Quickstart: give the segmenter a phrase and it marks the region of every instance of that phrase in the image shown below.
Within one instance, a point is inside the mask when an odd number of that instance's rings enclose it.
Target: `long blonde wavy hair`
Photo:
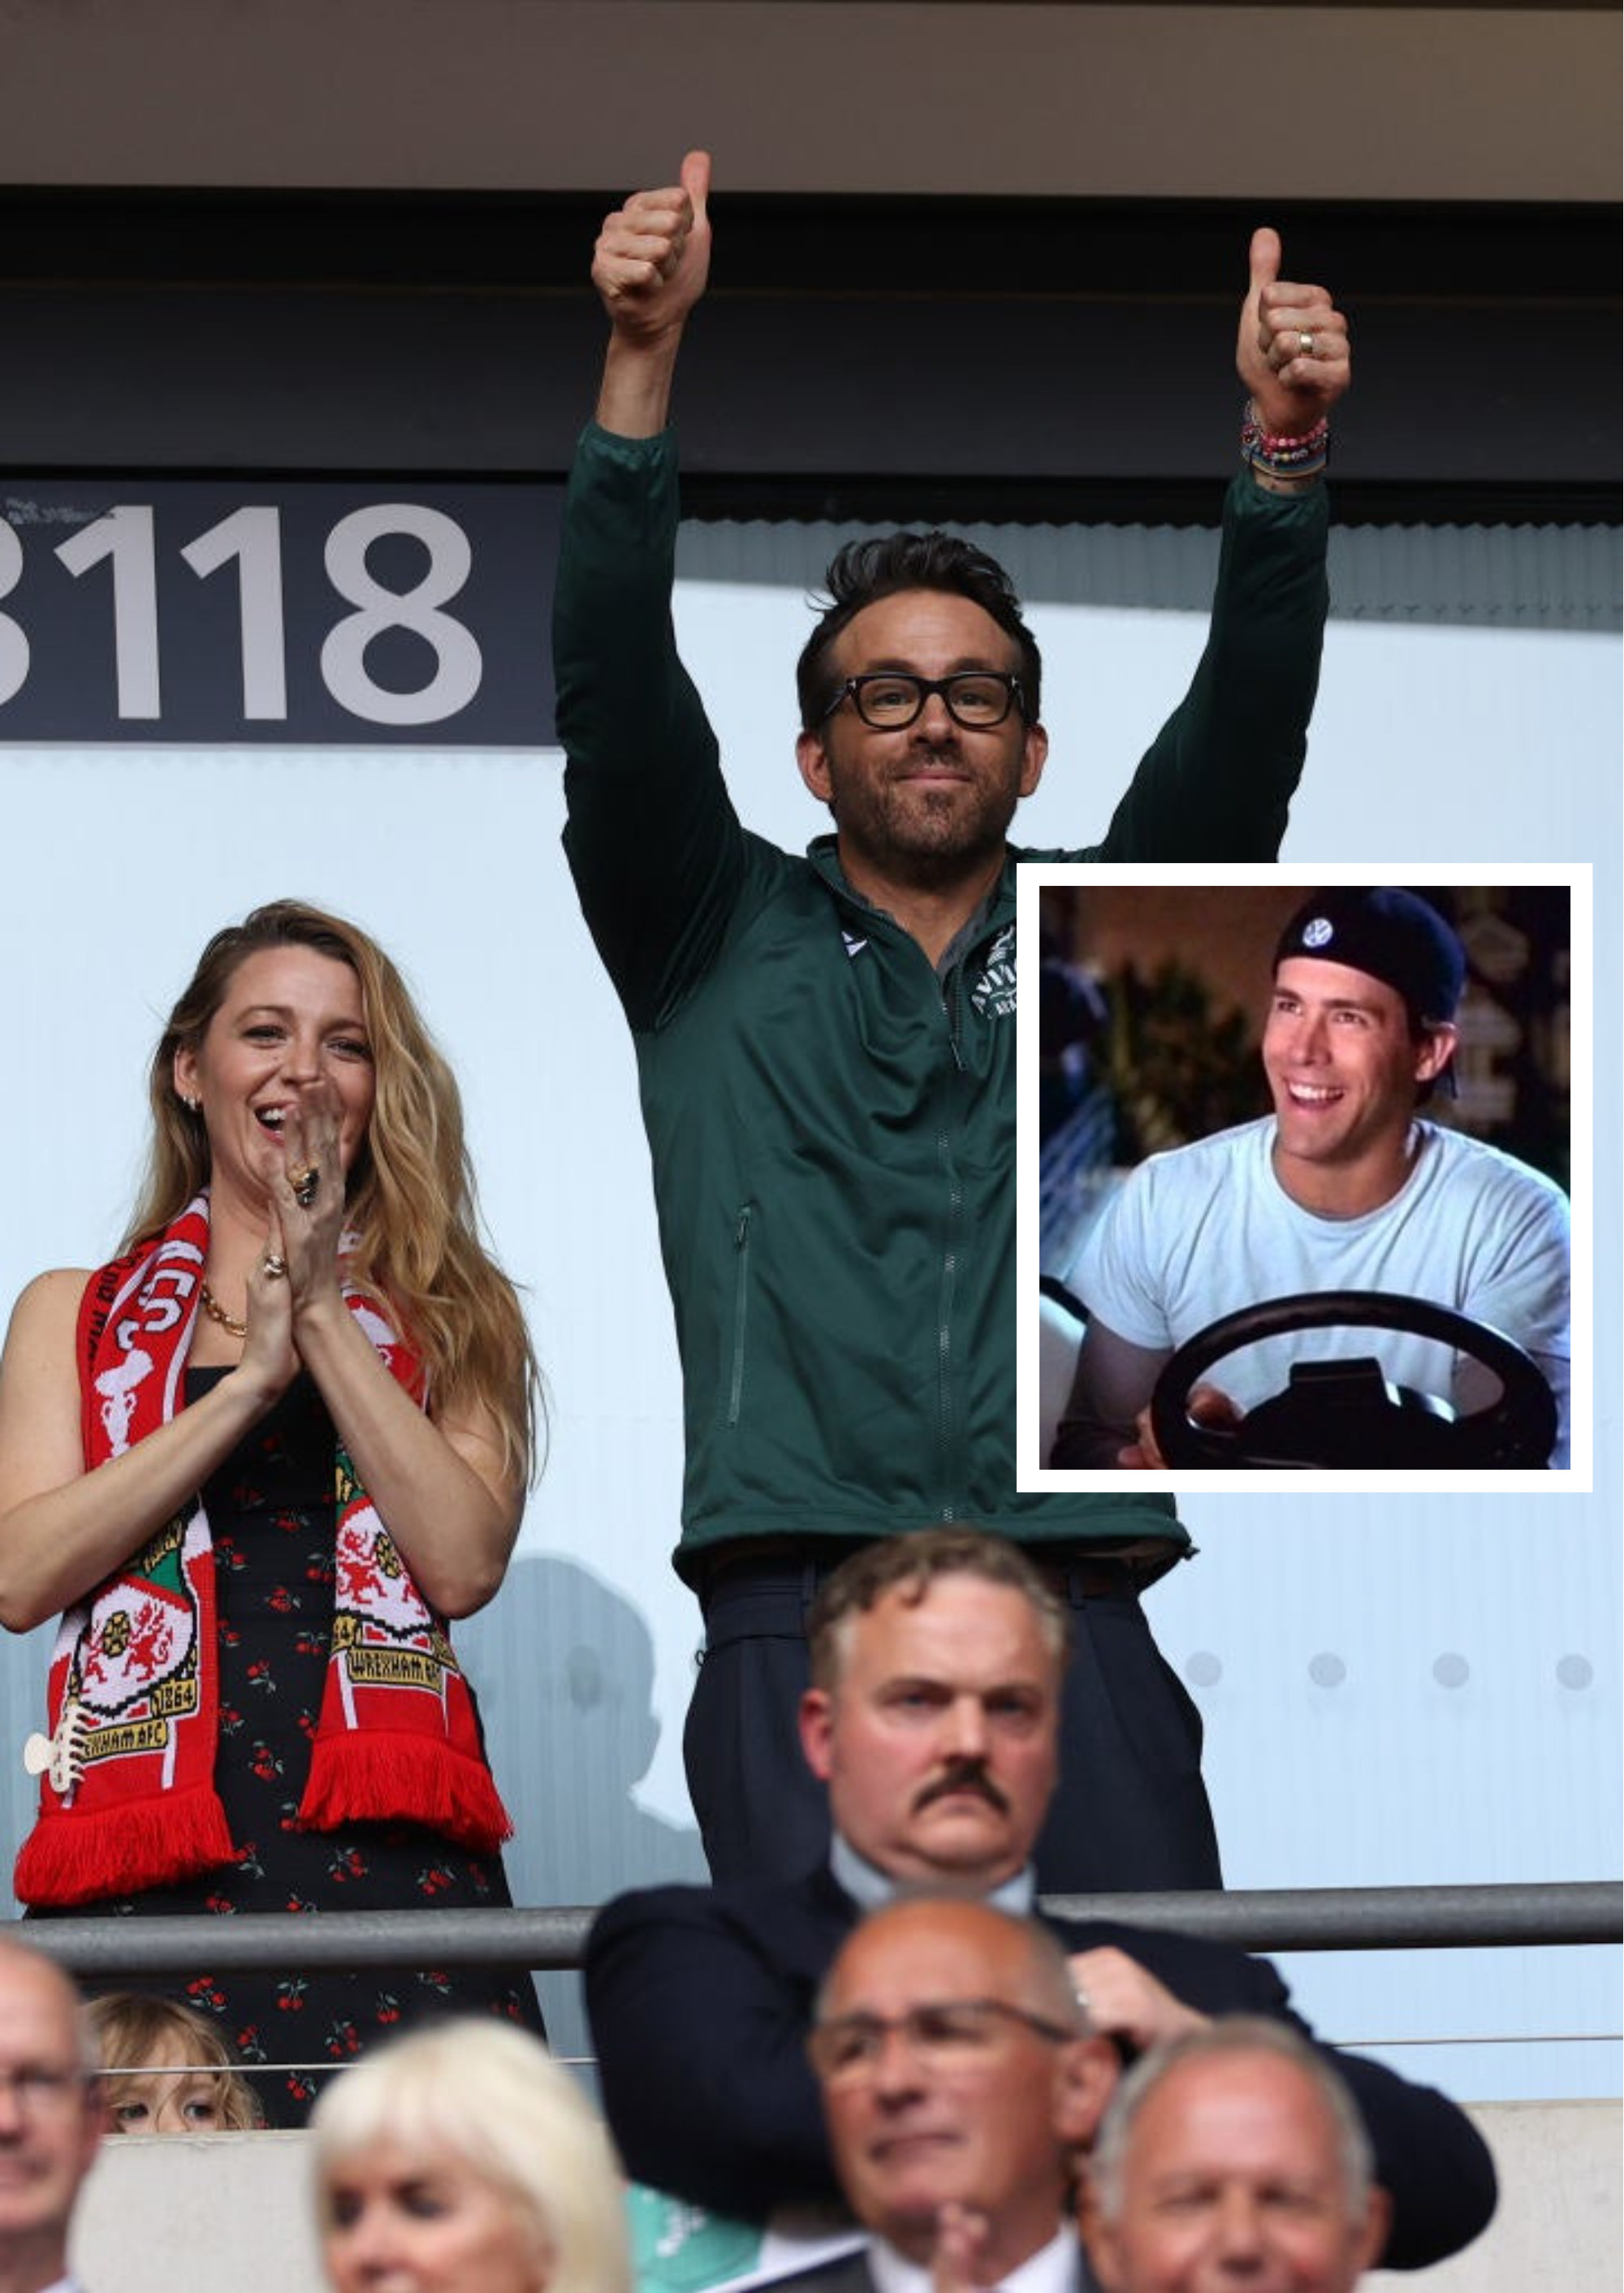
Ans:
[[[368,1134],[346,1178],[346,1224],[358,1238],[345,1267],[348,1280],[377,1296],[424,1362],[433,1415],[469,1401],[489,1411],[499,1428],[504,1470],[524,1481],[530,1479],[544,1413],[540,1376],[516,1292],[481,1240],[474,1177],[466,1148],[459,1090],[395,966],[373,940],[354,925],[304,903],[284,899],[263,905],[210,939],[156,1047],[148,1078],[153,1130],[145,1173],[123,1246],[128,1248],[162,1233],[209,1178],[210,1156],[204,1121],[178,1097],[173,1078],[175,1052],[199,1049],[240,965],[251,955],[276,946],[301,946],[347,965],[359,981],[374,1066],[375,1099]]]

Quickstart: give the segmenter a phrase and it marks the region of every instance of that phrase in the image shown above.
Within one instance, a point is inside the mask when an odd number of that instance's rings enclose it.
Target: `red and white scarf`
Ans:
[[[39,1819],[16,1860],[15,1893],[27,1904],[56,1908],[180,1882],[239,1857],[213,1778],[219,1712],[214,1562],[210,1528],[199,1495],[61,1621],[47,1681],[51,1766],[42,1779]],[[323,1699],[298,1819],[304,1828],[328,1831],[353,1821],[411,1820],[478,1852],[492,1852],[513,1831],[483,1755],[476,1713],[443,1620],[429,1610],[336,1436],[336,1606]],[[80,1303],[77,1349],[86,1471],[118,1456],[173,1417],[184,1402],[184,1371],[196,1323],[208,1237],[207,1194],[199,1194],[166,1232],[93,1275]],[[372,1300],[346,1284],[345,1300],[393,1376],[423,1406],[423,1370]]]

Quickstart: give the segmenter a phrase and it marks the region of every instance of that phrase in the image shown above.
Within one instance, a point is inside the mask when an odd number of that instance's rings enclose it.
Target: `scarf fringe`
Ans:
[[[486,1766],[441,1740],[420,1734],[370,1730],[333,1738],[319,1736],[313,1748],[309,1777],[299,1811],[300,1827],[314,1831],[334,1830],[352,1821],[412,1822],[436,1832],[472,1852],[491,1855],[514,1835],[514,1826]]]
[[[12,1886],[19,1900],[35,1908],[76,1905],[176,1883],[240,1860],[221,1802],[211,1786],[167,1794],[159,1803],[128,1803],[92,1813],[43,1814],[17,1857]]]

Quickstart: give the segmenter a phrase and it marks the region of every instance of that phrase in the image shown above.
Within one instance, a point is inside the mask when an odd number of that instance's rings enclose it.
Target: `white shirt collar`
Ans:
[[[864,1910],[874,1910],[891,1900],[897,1891],[897,1882],[855,1850],[841,1834],[833,1833],[829,1862],[832,1875],[846,1893]],[[1035,1875],[1030,1864],[993,1890],[987,1899],[994,1907],[1016,1916],[1029,1916],[1035,1900]]]
[[[1074,2293],[1077,2280],[1077,2240],[1069,2224],[1062,2223],[1053,2240],[997,2282],[1002,2293]],[[914,2265],[885,2241],[875,2237],[871,2242],[865,2256],[878,2293],[931,2293],[930,2272]]]

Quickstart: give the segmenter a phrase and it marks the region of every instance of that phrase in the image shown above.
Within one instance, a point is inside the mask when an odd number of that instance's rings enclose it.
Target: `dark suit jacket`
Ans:
[[[780,2205],[838,2198],[816,2087],[804,2050],[816,1989],[858,1915],[825,1866],[797,1882],[738,1883],[715,1888],[665,1887],[628,1894],[605,1906],[589,1937],[586,1989],[607,2117],[630,2176],[724,2214],[759,2219]],[[1377,2178],[1393,2200],[1394,2222],[1382,2265],[1400,2269],[1425,2266],[1461,2248],[1488,2224],[1498,2194],[1491,2157],[1468,2118],[1443,2096],[1360,2055],[1324,2049],[1353,2093],[1375,2145]],[[1291,2022],[1311,2038],[1273,1966],[1220,1944],[1101,1921],[1080,1925],[1052,1923],[1068,1951],[1114,1945],[1129,1954],[1182,2001],[1210,2015],[1249,2012]]]

